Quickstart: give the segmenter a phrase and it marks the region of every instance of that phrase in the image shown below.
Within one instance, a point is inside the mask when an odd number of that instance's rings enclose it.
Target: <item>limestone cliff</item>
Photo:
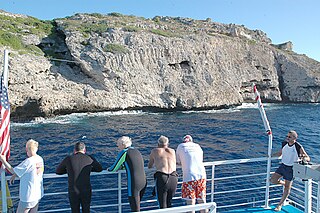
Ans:
[[[24,48],[33,45],[38,47],[37,54],[29,51],[23,53],[19,50],[9,47],[11,51],[10,58],[9,92],[13,118],[22,119],[76,112],[88,112],[125,109],[168,110],[208,109],[229,107],[253,100],[251,88],[252,83],[256,84],[264,101],[275,102],[320,102],[320,63],[303,55],[299,55],[288,49],[284,49],[272,44],[266,34],[258,30],[250,30],[242,26],[216,23],[209,20],[195,20],[184,18],[156,17],[153,20],[113,13],[108,15],[92,14],[81,14],[52,21],[50,31],[46,33],[32,33],[34,26],[23,26],[28,32],[23,34],[22,44]],[[0,16],[7,16],[12,14],[1,12]],[[21,32],[9,32],[12,34],[21,36]],[[1,52],[7,45],[0,44]]]

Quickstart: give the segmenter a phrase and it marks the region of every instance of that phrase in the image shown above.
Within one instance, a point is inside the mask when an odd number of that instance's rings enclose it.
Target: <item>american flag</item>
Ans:
[[[4,78],[3,73],[1,77],[0,98],[0,105],[1,115],[0,119],[1,121],[0,128],[1,126],[0,133],[0,145],[1,155],[6,155],[6,157],[7,161],[10,155],[10,106],[8,98],[8,92],[4,82]],[[0,165],[1,167],[1,163],[0,161]]]

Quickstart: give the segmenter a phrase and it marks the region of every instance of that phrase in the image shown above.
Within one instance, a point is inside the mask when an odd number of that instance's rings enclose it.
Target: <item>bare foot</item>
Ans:
[[[273,210],[278,212],[281,211],[282,207],[282,205],[279,205]]]

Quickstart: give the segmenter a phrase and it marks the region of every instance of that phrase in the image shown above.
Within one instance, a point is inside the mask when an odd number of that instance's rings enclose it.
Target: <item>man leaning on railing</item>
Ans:
[[[278,205],[274,210],[277,211],[281,211],[283,205],[285,200],[288,198],[292,186],[293,176],[293,164],[298,161],[299,157],[302,157],[304,161],[310,161],[310,158],[303,148],[301,144],[297,142],[298,135],[296,131],[290,130],[287,135],[285,140],[282,143],[282,147],[278,153],[274,154],[275,155],[280,156],[282,155],[281,165],[279,167],[272,176],[270,181],[274,184],[280,184],[284,186],[283,194],[281,199]],[[283,177],[284,181],[279,179]]]

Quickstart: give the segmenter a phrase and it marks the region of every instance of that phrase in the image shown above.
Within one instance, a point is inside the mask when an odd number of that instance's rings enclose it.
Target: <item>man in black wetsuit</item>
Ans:
[[[68,191],[70,204],[72,213],[80,213],[80,205],[81,203],[83,213],[90,213],[90,207],[92,190],[90,180],[90,175],[91,171],[96,172],[101,172],[102,168],[101,164],[93,157],[85,154],[86,151],[84,142],[77,142],[74,147],[74,154],[66,157],[60,164],[56,169],[56,174],[60,175],[68,173]]]
[[[160,208],[166,208],[171,207],[171,201],[176,191],[178,179],[176,171],[176,155],[174,149],[169,148],[169,140],[166,136],[161,136],[158,140],[158,147],[153,149],[151,152],[149,161],[148,168],[152,168],[154,164],[157,170],[154,176],[155,180],[156,192],[157,197]]]
[[[144,161],[141,154],[138,150],[131,146],[132,142],[130,138],[126,136],[123,136],[117,140],[117,145],[120,151],[114,164],[106,170],[113,172],[117,171],[123,167],[126,169],[127,176],[128,196],[130,207],[132,212],[140,212],[140,202],[144,194],[147,184],[146,177],[144,169]]]

